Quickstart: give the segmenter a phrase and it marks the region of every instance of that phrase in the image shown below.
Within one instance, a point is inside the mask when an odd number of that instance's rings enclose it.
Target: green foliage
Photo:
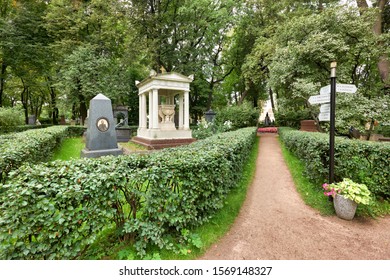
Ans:
[[[49,125],[24,125],[12,127],[0,127],[0,135],[10,133],[16,133],[25,131],[33,129],[39,129],[46,128],[52,126],[51,124]]]
[[[192,133],[193,137],[197,139],[204,139],[208,137],[212,136],[216,134],[233,130],[232,122],[229,120],[226,121],[222,124],[218,124],[215,122],[208,122],[204,120],[204,121],[199,122],[198,120],[198,124],[197,126],[193,128]]]
[[[301,110],[278,110],[275,114],[275,119],[278,126],[283,126],[297,128],[297,130],[300,126],[300,121],[303,120],[308,120],[312,119],[312,118],[308,109],[303,109]]]
[[[54,127],[32,130],[19,133],[13,133],[0,136],[0,179],[5,178],[10,171],[17,168],[25,163],[35,163],[49,159],[54,149],[67,135],[67,127],[61,126],[62,127]]]
[[[226,107],[218,111],[215,118],[215,124],[218,126],[222,126],[225,122],[230,121],[233,130],[236,129],[245,127],[256,126],[258,121],[259,111],[255,108],[248,102],[245,102],[241,105],[234,105]]]
[[[374,97],[368,98],[359,93],[355,94],[343,94],[337,95],[336,106],[336,112],[337,116],[336,121],[336,128],[339,133],[348,134],[348,131],[351,126],[363,132],[365,131],[365,125],[372,120],[378,121],[381,125],[383,127],[389,124],[390,116],[390,96],[386,95],[381,97]]]
[[[67,126],[67,132],[69,137],[78,137],[82,136],[85,131],[86,131],[86,127],[82,126]]]
[[[368,188],[374,195],[381,196],[386,198],[390,198],[390,162],[389,164],[390,145],[383,143],[355,140],[351,140],[337,137],[335,144],[335,182],[340,181],[344,178],[349,178],[358,183],[366,184]],[[279,128],[279,134],[281,139],[288,150],[289,150],[305,163],[305,175],[314,182],[321,184],[327,181],[329,166],[329,137],[327,134],[297,131],[286,128]]]
[[[12,127],[19,126],[24,124],[24,114],[22,109],[18,107],[8,107],[10,108],[4,107],[0,107],[0,127]]]
[[[1,244],[0,259],[74,259],[79,252],[94,241],[98,232],[110,222],[109,218],[113,216],[115,210],[110,203],[116,199],[117,193],[112,191],[113,186],[109,181],[109,175],[100,174],[98,179],[94,176],[89,176],[85,167],[93,168],[94,164],[90,161],[74,161],[73,164],[66,165],[58,163],[48,166],[24,166],[11,175],[13,183],[2,185],[0,201],[1,215],[1,230],[0,234]],[[108,174],[114,170],[115,166],[108,164],[100,166],[99,170]]]
[[[56,162],[33,166],[25,166],[11,173],[10,177],[1,189],[0,208],[0,258],[33,259],[65,259],[77,257],[87,245],[91,243],[98,233],[105,225],[115,222],[119,234],[126,240],[135,240],[135,247],[141,258],[145,257],[147,247],[154,246],[183,253],[188,244],[200,245],[198,238],[191,234],[191,229],[204,223],[219,209],[223,207],[226,196],[239,179],[244,164],[255,139],[256,132],[253,127],[216,135],[184,147],[173,148],[146,155],[136,155]]]
[[[354,201],[359,204],[369,205],[371,200],[371,194],[366,185],[353,182],[353,181],[347,178],[344,178],[342,182],[330,184],[329,187],[335,191],[335,193],[341,195],[350,200]]]

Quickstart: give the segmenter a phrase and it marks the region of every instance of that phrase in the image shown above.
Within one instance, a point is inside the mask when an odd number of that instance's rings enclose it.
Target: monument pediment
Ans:
[[[177,83],[184,84],[188,84],[192,82],[194,77],[192,76],[194,75],[187,76],[174,72],[167,72],[165,73],[161,73],[152,75],[140,82],[135,85],[139,88],[140,88],[145,86],[149,84],[157,85],[160,84],[164,86],[168,85],[172,82],[175,85],[179,84]]]

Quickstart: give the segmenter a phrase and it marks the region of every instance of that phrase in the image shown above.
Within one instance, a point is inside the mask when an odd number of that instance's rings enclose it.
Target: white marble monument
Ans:
[[[194,141],[189,125],[189,100],[190,84],[193,80],[193,75],[187,77],[178,73],[173,72],[169,72],[158,74],[153,70],[149,77],[141,82],[136,82],[139,92],[139,127],[137,132],[137,136],[133,138],[133,141],[147,146],[152,149],[156,149],[181,145],[190,143]],[[175,125],[175,114],[178,114],[178,126]]]

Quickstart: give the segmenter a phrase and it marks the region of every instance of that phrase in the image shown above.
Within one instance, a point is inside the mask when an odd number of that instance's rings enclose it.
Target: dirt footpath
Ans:
[[[349,260],[362,259],[390,259],[390,217],[380,218],[376,220],[368,218],[356,218],[351,221],[345,221],[334,216],[328,217],[321,216],[318,212],[305,205],[296,190],[291,176],[283,159],[277,137],[273,134],[262,134],[257,162],[257,170],[252,184],[240,213],[230,231],[217,243],[212,246],[201,259],[208,260],[222,259],[227,260],[250,260],[263,259],[276,260],[327,259],[334,260],[345,259]]]

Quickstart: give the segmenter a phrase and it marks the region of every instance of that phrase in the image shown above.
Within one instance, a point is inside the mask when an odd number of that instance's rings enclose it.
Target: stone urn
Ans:
[[[175,105],[159,105],[159,111],[158,111],[160,119],[161,119],[160,124],[160,129],[163,130],[175,130],[174,118],[175,112]]]
[[[348,220],[352,220],[354,217],[357,208],[357,204],[356,202],[346,198],[342,195],[336,194],[334,198],[334,206],[337,216],[342,219]]]

